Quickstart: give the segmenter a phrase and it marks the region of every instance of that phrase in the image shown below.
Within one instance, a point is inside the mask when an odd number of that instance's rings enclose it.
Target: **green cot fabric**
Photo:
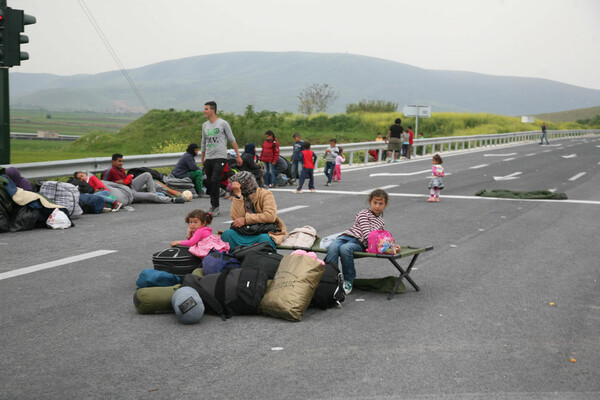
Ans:
[[[393,289],[397,281],[398,277],[393,276],[389,276],[384,278],[364,279],[355,279],[353,282],[353,288],[368,291],[381,292],[390,293]],[[403,281],[402,281],[395,292],[399,294],[404,293],[406,289]]]
[[[567,199],[567,195],[565,193],[557,192],[552,192],[545,190],[524,192],[520,191],[500,190],[493,190],[488,192],[488,191],[484,189],[479,191],[475,194],[476,196],[487,197],[507,198],[514,199],[542,199],[565,200]]]
[[[194,182],[195,189],[198,194],[204,193],[203,192],[203,174],[202,170],[197,170],[195,171],[191,171],[189,172],[191,180]]]

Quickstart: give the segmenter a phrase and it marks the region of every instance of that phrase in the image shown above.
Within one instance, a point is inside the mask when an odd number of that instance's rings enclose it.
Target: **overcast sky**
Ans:
[[[292,51],[348,53],[382,58],[429,69],[473,71],[485,74],[543,78],[600,90],[600,0],[335,0],[8,0],[9,6],[35,16],[38,22],[25,28],[31,42],[21,48],[29,53],[30,59],[11,71],[50,73],[64,75],[83,73],[90,74],[119,69],[84,11],[82,4],[87,7],[125,68],[134,68],[166,60],[216,53],[240,51]]]

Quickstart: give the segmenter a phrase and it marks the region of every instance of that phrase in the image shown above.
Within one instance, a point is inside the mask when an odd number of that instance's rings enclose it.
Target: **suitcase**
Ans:
[[[175,275],[182,276],[193,272],[197,268],[201,267],[202,259],[191,254],[188,247],[182,246],[174,246],[156,253],[152,255],[152,260],[154,267],[154,269],[171,273]]]

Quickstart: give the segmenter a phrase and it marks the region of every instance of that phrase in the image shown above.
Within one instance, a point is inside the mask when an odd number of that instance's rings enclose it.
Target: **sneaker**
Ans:
[[[104,207],[102,211],[102,213],[107,213],[112,211],[112,209],[107,207]]]
[[[343,286],[345,294],[347,295],[351,293],[353,285],[353,282],[351,281],[344,280],[344,282]]]
[[[199,192],[201,193],[198,193],[198,198],[209,198],[211,197],[207,194],[203,192]]]
[[[297,189],[293,191],[293,193],[300,194],[304,193],[303,192],[301,189]]]
[[[115,201],[113,204],[112,212],[116,212],[119,211],[122,206],[122,203],[118,201]]]
[[[312,193],[315,193],[315,189],[313,188],[314,189],[310,189],[311,194]]]
[[[387,163],[391,163],[392,161],[392,159],[388,159],[387,162]]]
[[[211,207],[209,210],[213,217],[216,217],[220,214],[219,207]]]
[[[325,186],[329,186],[327,187],[331,186],[331,184],[329,181],[328,184],[327,182]]]
[[[180,204],[185,203],[185,199],[182,197],[174,197],[173,199],[172,197],[172,202],[178,204]]]

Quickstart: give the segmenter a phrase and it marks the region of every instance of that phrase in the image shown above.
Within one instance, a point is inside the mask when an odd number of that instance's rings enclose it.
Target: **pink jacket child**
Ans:
[[[213,249],[220,251],[229,251],[230,247],[228,243],[223,242],[219,236],[212,234],[212,228],[207,226],[212,222],[213,217],[211,213],[200,210],[192,210],[186,217],[186,222],[188,223],[187,240],[171,242],[170,246],[175,246],[179,245],[189,247],[190,254],[203,258]]]
[[[342,154],[342,148],[339,148],[339,153],[337,157],[336,156],[335,166],[332,179],[334,181],[340,181],[341,179],[341,166],[346,160],[344,156]]]

